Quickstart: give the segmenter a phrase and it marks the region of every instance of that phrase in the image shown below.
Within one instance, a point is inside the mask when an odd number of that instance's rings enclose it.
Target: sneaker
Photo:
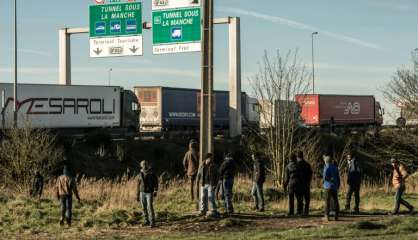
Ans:
[[[329,216],[325,216],[321,219],[324,221],[329,222],[330,220]]]
[[[64,220],[60,220],[59,224],[61,225],[59,226],[63,226],[64,224]]]
[[[198,215],[198,217],[201,217],[206,216],[206,212],[200,211]]]
[[[264,212],[266,210],[263,208],[259,209],[258,208],[258,212]]]
[[[409,210],[409,214],[413,215],[414,213],[414,207],[411,207]]]
[[[152,223],[148,226],[151,228],[155,228],[156,226],[156,224],[154,223]]]

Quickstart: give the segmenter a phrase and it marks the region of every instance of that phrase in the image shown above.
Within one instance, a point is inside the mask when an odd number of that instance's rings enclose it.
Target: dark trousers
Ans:
[[[255,182],[253,182],[253,185],[251,193],[254,199],[256,209],[260,210],[264,210],[264,204],[263,187],[263,183]]]
[[[60,195],[61,209],[61,221],[64,221],[64,218],[67,222],[71,222],[72,214],[72,196],[70,195],[62,195],[61,197]]]
[[[358,212],[359,211],[360,197],[360,185],[349,185],[348,191],[346,197],[346,203],[345,208],[346,210],[350,210],[350,208],[352,196],[354,194],[355,203],[354,210],[354,211]]]
[[[335,217],[337,220],[339,213],[339,209],[338,194],[337,190],[333,189],[325,189],[325,217],[329,217],[330,212],[331,208],[331,201],[334,205],[335,211]]]
[[[299,193],[300,194],[297,208],[297,212],[299,215],[303,215],[302,214],[306,216],[309,215],[310,201],[310,189],[309,187],[301,190]],[[297,198],[298,200],[298,197]]]
[[[289,197],[288,195],[289,201],[289,210],[288,214],[290,215],[294,215],[294,202],[296,196],[297,206],[297,213],[300,214],[302,213],[302,207],[303,203],[302,200],[302,196],[301,192],[296,189],[289,188]]]
[[[399,211],[399,209],[401,204],[408,208],[410,210],[414,209],[413,208],[413,206],[405,200],[402,197],[405,191],[405,186],[400,186],[400,187],[396,189],[395,198],[395,204],[394,211],[393,211],[396,215]]]

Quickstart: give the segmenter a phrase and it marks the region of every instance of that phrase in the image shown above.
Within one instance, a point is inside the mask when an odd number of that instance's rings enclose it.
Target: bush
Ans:
[[[45,176],[54,171],[63,154],[62,149],[56,146],[56,137],[45,130],[35,129],[28,127],[23,128],[14,128],[6,130],[3,137],[0,142],[0,176],[2,176],[0,183],[10,187],[12,186],[18,190],[22,191],[26,191],[29,187],[36,170],[40,171]]]

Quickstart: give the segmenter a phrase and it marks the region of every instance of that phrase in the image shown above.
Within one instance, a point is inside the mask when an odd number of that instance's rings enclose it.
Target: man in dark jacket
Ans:
[[[61,206],[61,216],[60,225],[63,226],[64,224],[64,220],[66,221],[68,226],[71,226],[72,216],[72,197],[74,193],[80,205],[81,201],[79,195],[75,178],[72,177],[68,167],[64,165],[63,171],[63,175],[59,176],[56,183],[56,195],[58,200],[60,200]]]
[[[355,200],[354,213],[359,214],[360,192],[361,180],[362,176],[362,172],[359,161],[358,162],[357,158],[350,153],[350,154],[347,155],[348,167],[347,175],[348,193],[347,191],[345,210],[350,212],[350,205],[353,192],[354,194]]]
[[[300,191],[301,193],[301,174],[297,164],[296,154],[292,154],[290,160],[289,164],[286,167],[285,172],[284,189],[287,193],[288,191],[289,205],[289,210],[288,215],[290,216],[294,215],[294,201],[296,196],[297,204],[297,208],[298,206],[297,212],[300,213],[303,211],[299,208],[304,204],[301,204],[301,200],[302,202]]]
[[[40,173],[40,171],[36,171],[32,186],[30,193],[31,196],[33,197],[37,197],[40,199],[42,195],[44,183],[44,181],[43,177]]]
[[[325,164],[323,172],[323,187],[325,191],[325,213],[324,220],[329,221],[329,217],[331,206],[331,201],[334,205],[335,209],[335,217],[336,222],[338,219],[339,213],[338,190],[340,186],[340,180],[338,167],[335,165],[331,159],[331,153],[324,153],[323,157]]]
[[[155,216],[153,204],[154,197],[158,196],[157,195],[158,187],[158,180],[157,176],[153,173],[152,169],[147,161],[144,160],[140,163],[141,171],[138,177],[137,197],[137,201],[141,202],[143,209],[144,215],[145,225],[149,225],[151,228],[155,227]]]
[[[200,188],[200,215],[205,216],[208,210],[208,205],[210,204],[211,210],[210,215],[215,217],[219,216],[217,209],[215,191],[218,181],[218,170],[214,162],[212,153],[208,153],[198,172],[197,180],[199,184]]]
[[[190,191],[191,199],[193,202],[195,196],[194,191],[194,186],[198,170],[199,162],[199,155],[197,151],[197,142],[193,139],[189,144],[189,149],[186,153],[183,160],[183,165],[190,182]]]
[[[232,214],[234,211],[232,202],[233,188],[235,173],[235,167],[236,169],[235,163],[231,155],[232,154],[227,154],[223,162],[220,167],[219,172],[220,178],[222,179],[222,183],[223,197],[225,206],[225,210],[227,214]]]
[[[265,181],[266,175],[266,171],[264,161],[260,158],[260,154],[258,153],[254,153],[256,154],[252,154],[253,166],[253,183],[252,190],[251,192],[254,199],[255,207],[256,210],[262,212],[264,211],[264,202],[263,189],[263,185]]]
[[[300,197],[301,201],[299,202],[300,206],[298,206],[298,214],[301,215],[307,216],[309,215],[310,195],[310,189],[312,177],[313,172],[312,171],[311,165],[304,159],[303,152],[299,150],[297,157],[297,163],[301,178],[300,187],[301,185]],[[302,210],[303,208],[303,212],[302,214]]]

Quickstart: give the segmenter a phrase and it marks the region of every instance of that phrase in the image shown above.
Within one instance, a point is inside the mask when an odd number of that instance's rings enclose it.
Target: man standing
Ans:
[[[60,226],[64,225],[64,218],[68,226],[71,226],[72,214],[72,198],[73,192],[76,197],[80,205],[81,202],[77,188],[76,180],[71,176],[68,166],[64,166],[63,175],[59,176],[57,180],[56,187],[56,194],[58,199],[61,203],[61,215]]]
[[[155,227],[155,216],[153,204],[154,197],[158,196],[157,195],[158,187],[158,180],[157,176],[153,173],[152,169],[147,161],[143,160],[140,164],[141,169],[140,173],[138,177],[137,196],[137,201],[140,202],[143,208],[144,218],[144,225],[148,225],[152,228]]]
[[[254,153],[256,154],[252,154],[253,166],[253,183],[252,190],[251,192],[254,199],[255,207],[256,211],[263,212],[264,210],[264,204],[263,187],[264,181],[265,183],[266,174],[264,161],[260,158],[260,154],[258,153]]]
[[[310,189],[312,177],[313,172],[312,171],[311,165],[304,159],[303,152],[299,151],[297,155],[297,159],[298,169],[300,170],[301,176],[301,193],[300,191],[301,196],[301,200],[300,202],[301,206],[297,206],[300,211],[303,209],[303,215],[308,217],[309,213],[310,201]],[[298,212],[299,215],[302,212]]]
[[[395,206],[393,211],[392,214],[396,214],[395,215],[399,213],[399,209],[401,204],[408,208],[410,213],[413,213],[414,208],[412,205],[402,198],[402,196],[405,191],[405,182],[407,178],[409,175],[404,165],[397,160],[393,158],[392,157],[391,162],[393,169],[392,183],[395,190],[396,190],[395,199]]]
[[[226,214],[232,214],[234,211],[232,202],[233,190],[235,171],[236,166],[231,154],[227,154],[224,160],[219,169],[220,177],[222,180],[223,197],[225,206],[225,210]]]
[[[183,165],[190,182],[190,193],[191,199],[193,202],[194,198],[194,186],[197,174],[199,163],[199,156],[197,150],[197,143],[195,140],[191,140],[189,144],[189,149],[186,153],[183,160]]]
[[[39,170],[37,170],[35,174],[34,180],[33,181],[32,188],[30,192],[30,195],[33,197],[38,197],[38,199],[40,199],[42,195],[44,182],[43,176],[41,175]]]
[[[199,184],[200,188],[200,215],[205,217],[208,210],[209,203],[211,208],[210,216],[216,217],[220,215],[218,214],[215,196],[215,189],[217,185],[218,181],[218,170],[214,162],[212,153],[207,153],[205,159],[198,172],[197,180]]]
[[[354,213],[357,214],[359,213],[360,193],[360,189],[361,183],[362,173],[359,161],[358,162],[357,158],[350,153],[350,154],[347,155],[348,167],[347,177],[348,191],[346,198],[346,202],[345,209],[346,211],[350,211],[350,207],[352,195],[354,193],[355,200]]]
[[[301,173],[298,167],[297,162],[296,155],[292,153],[289,164],[286,167],[285,171],[284,190],[289,193],[288,194],[289,206],[288,216],[293,216],[294,214],[294,201],[296,196],[297,204],[297,213],[300,214],[302,213],[301,205],[302,207],[301,200],[302,202],[300,191],[301,193]]]
[[[336,221],[338,220],[339,210],[338,194],[338,190],[340,185],[340,181],[339,172],[337,166],[333,162],[329,153],[324,153],[323,158],[325,164],[323,172],[323,185],[325,192],[325,213],[324,220],[329,221],[329,215],[330,211],[331,201],[334,203],[335,211],[335,215],[334,217]]]

